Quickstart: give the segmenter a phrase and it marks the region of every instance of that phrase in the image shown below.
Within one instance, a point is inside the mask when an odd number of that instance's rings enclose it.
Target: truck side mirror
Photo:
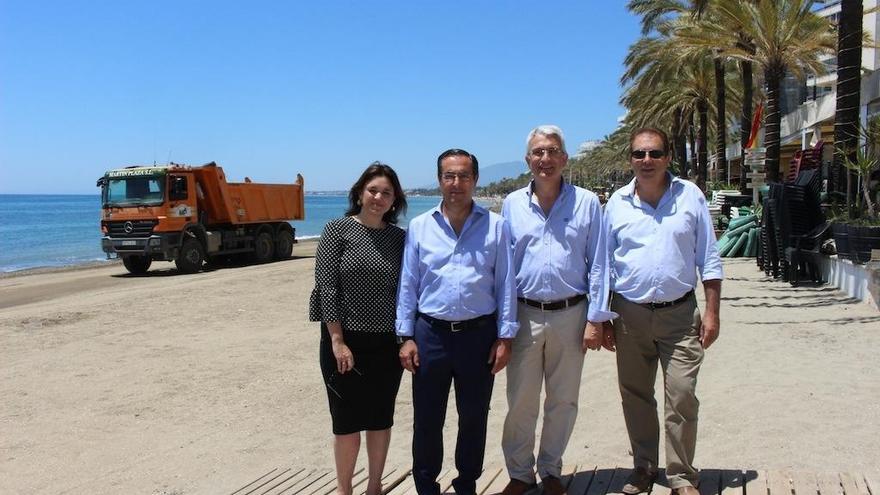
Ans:
[[[172,176],[171,181],[169,195],[169,200],[174,201],[181,200],[185,200],[188,198],[187,189],[187,178],[184,176]]]

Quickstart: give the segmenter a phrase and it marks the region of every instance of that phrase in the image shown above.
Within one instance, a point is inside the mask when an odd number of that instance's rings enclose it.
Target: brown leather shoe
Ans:
[[[622,493],[629,495],[636,495],[640,493],[647,492],[651,487],[659,474],[655,471],[650,471],[646,468],[640,466],[635,468],[629,477],[626,483],[622,489]]]
[[[566,489],[562,484],[560,479],[552,476],[547,477],[542,479],[543,487],[543,495],[563,495],[566,493]]]
[[[527,492],[537,486],[533,483],[527,483],[523,481],[516,479],[511,479],[505,487],[501,493],[501,495],[523,495]]]
[[[700,495],[698,489],[692,486],[687,486],[671,490],[673,495]]]

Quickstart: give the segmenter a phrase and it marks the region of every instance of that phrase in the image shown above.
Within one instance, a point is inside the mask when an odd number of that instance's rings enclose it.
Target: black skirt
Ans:
[[[326,388],[334,435],[343,435],[368,430],[382,430],[390,428],[393,424],[394,407],[403,372],[398,355],[399,348],[394,333],[344,332],[344,340],[354,356],[354,368],[341,375],[337,370],[337,363],[332,351],[331,338],[323,321],[321,325],[320,364]]]

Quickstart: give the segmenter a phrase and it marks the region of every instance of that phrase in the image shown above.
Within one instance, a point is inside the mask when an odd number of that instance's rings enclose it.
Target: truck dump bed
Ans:
[[[213,163],[192,169],[204,197],[199,196],[207,212],[209,224],[245,224],[299,220],[304,219],[304,202],[303,179],[301,175],[297,175],[297,182],[293,184],[265,184],[253,183],[246,179],[245,183],[228,183],[222,168]]]

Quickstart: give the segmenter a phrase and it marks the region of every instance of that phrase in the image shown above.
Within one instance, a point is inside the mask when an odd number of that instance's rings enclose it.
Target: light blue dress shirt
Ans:
[[[590,301],[587,313],[588,321],[601,322],[615,318],[617,314],[609,311],[609,271],[602,208],[597,196],[589,191],[563,182],[560,194],[546,216],[532,190],[533,183],[508,195],[503,202],[502,215],[510,225],[514,246],[514,260],[518,296],[537,301],[547,302],[565,299],[581,294],[589,294]]]
[[[705,197],[696,185],[668,174],[670,185],[655,208],[639,199],[635,192],[635,179],[614,193],[605,207],[605,220],[608,249],[611,260],[611,289],[630,301],[638,303],[663,302],[673,301],[680,298],[696,287],[698,271],[703,281],[723,278],[722,263],[716,247],[716,240]]]
[[[509,227],[502,217],[474,203],[472,211],[458,236],[442,213],[440,205],[413,219],[408,226],[398,293],[396,333],[401,336],[412,336],[417,311],[445,321],[464,321],[497,312],[498,338],[514,338],[519,327],[516,314],[516,292]]]

